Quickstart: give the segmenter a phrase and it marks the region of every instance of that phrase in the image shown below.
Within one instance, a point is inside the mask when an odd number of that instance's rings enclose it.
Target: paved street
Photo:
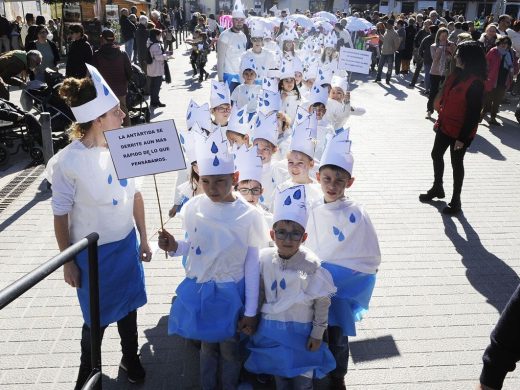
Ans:
[[[355,159],[354,174],[356,180],[349,195],[365,205],[378,232],[383,258],[370,311],[360,326],[357,338],[351,338],[351,361],[347,378],[347,389],[447,389],[473,389],[480,373],[482,353],[489,340],[489,334],[508,298],[519,283],[520,259],[520,206],[518,178],[520,174],[520,128],[508,108],[497,118],[505,123],[504,127],[490,129],[484,120],[466,158],[466,177],[462,195],[463,215],[451,219],[439,213],[445,203],[420,204],[418,194],[430,187],[433,177],[430,153],[434,137],[431,121],[425,119],[426,98],[408,87],[408,81],[395,78],[391,86],[373,83],[372,77],[353,77],[352,104],[366,108],[366,113],[350,120]],[[74,290],[66,285],[60,270],[0,312],[0,389],[72,389],[79,361],[79,343],[82,320]],[[125,374],[118,369],[120,357],[119,337],[115,326],[108,327],[102,350],[105,389],[196,389],[198,364],[194,347],[177,338],[167,336],[166,323],[174,290],[183,277],[180,261],[157,253],[151,263],[145,265],[149,303],[138,312],[141,353],[147,373],[146,384],[139,386],[128,385]],[[39,168],[22,171],[28,161],[18,157],[16,168],[0,173],[0,191],[13,180],[32,180],[30,176],[38,176],[21,194],[1,194],[0,202],[14,200],[4,209],[0,207],[0,289],[58,253],[54,237],[50,197]],[[201,103],[209,98],[209,83],[192,83],[188,58],[182,46],[171,64],[173,84],[163,86],[161,97],[168,107],[157,110],[154,120],[174,118],[178,126],[184,126],[185,111],[190,97]],[[152,241],[159,226],[159,215],[152,178],[147,177],[144,186],[149,237]],[[176,173],[157,175],[164,216],[171,205]],[[448,201],[451,194],[451,169],[448,152],[446,156],[445,187]],[[520,389],[519,372],[508,376],[504,389]],[[178,219],[167,221],[167,228],[182,236]],[[208,70],[215,63],[212,53]]]

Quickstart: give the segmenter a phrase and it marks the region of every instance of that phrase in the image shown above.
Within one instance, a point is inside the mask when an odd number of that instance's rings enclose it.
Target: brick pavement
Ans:
[[[366,115],[351,118],[351,135],[355,157],[355,182],[350,195],[367,207],[379,235],[383,259],[370,311],[360,327],[357,337],[351,340],[352,357],[347,381],[349,389],[473,389],[481,367],[481,356],[500,311],[518,283],[520,222],[518,190],[520,134],[511,112],[504,112],[506,127],[489,129],[484,121],[466,159],[466,177],[462,197],[464,215],[449,219],[438,212],[444,203],[420,204],[417,195],[430,186],[433,174],[429,155],[433,141],[432,122],[424,119],[426,99],[401,80],[390,87],[360,80],[359,76],[354,78],[352,101],[367,110]],[[69,389],[73,387],[78,365],[81,316],[73,290],[63,283],[61,272],[57,272],[0,312],[0,389]],[[145,265],[149,303],[139,311],[138,320],[142,358],[148,374],[146,384],[135,387],[127,384],[125,375],[118,368],[120,353],[116,327],[108,327],[103,345],[104,383],[105,389],[197,389],[197,370],[196,349],[182,340],[166,336],[166,326],[172,295],[183,274],[179,261],[167,259],[159,252],[150,263]],[[7,285],[56,253],[49,200],[50,194],[38,179],[10,206],[0,214],[0,286]],[[155,118],[174,118],[181,127],[189,97],[203,102],[208,95],[207,83],[201,88],[191,81],[187,56],[180,50],[172,64],[173,84],[163,86],[162,100],[169,105]],[[148,229],[150,237],[158,229],[159,220],[152,180],[148,177],[144,183]],[[163,211],[168,209],[176,179],[176,174],[162,174],[158,178]],[[505,389],[520,389],[519,373],[508,376]],[[447,196],[451,196],[451,170],[447,156],[445,181]],[[165,225],[181,235],[178,219],[172,219]]]

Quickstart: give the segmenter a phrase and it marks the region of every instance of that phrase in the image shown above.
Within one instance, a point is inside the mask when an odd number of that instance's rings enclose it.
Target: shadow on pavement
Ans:
[[[403,91],[398,89],[393,85],[394,81],[390,81],[392,82],[388,86],[388,84],[379,83],[379,84],[382,88],[386,90],[385,96],[390,95],[394,96],[396,100],[403,101],[409,96],[406,92]]]
[[[518,286],[520,279],[514,270],[504,261],[489,251],[483,246],[477,233],[462,213],[453,217],[442,215],[446,235],[452,242],[457,251],[462,257],[462,263],[466,268],[466,277],[475,290],[485,297],[487,302],[495,308],[500,313],[501,313],[511,296]],[[429,202],[441,212],[442,208],[446,206],[445,202],[439,201]],[[464,235],[458,231],[454,220],[458,220],[462,227]]]
[[[350,351],[352,360],[355,364],[357,363],[377,360],[400,356],[400,353],[394,339],[391,335],[381,337],[356,341],[349,341]]]
[[[501,153],[499,149],[492,144],[486,139],[477,133],[473,141],[470,146],[467,150],[468,153],[481,153],[486,155],[492,159],[501,161],[505,161],[506,157]]]
[[[520,131],[518,123],[510,120],[503,117],[499,117],[506,126],[496,127],[490,127],[489,132],[498,138],[499,138],[502,144],[516,150],[520,150]]]
[[[52,195],[52,191],[47,188],[47,181],[43,179],[38,188],[38,192],[35,194],[34,198],[14,213],[8,218],[0,224],[0,232],[4,231],[8,227],[15,222],[25,214],[31,210],[33,206],[34,206],[40,202],[49,199]]]

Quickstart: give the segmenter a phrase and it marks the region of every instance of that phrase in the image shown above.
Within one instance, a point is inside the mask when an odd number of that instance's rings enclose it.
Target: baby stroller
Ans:
[[[21,109],[16,105],[4,99],[0,99],[0,166],[6,164],[10,156],[16,154],[21,149],[30,155],[34,163],[38,164],[43,161],[43,152],[41,144],[41,127],[35,116]]]
[[[28,83],[28,86],[22,93],[20,101],[23,108],[27,111],[34,109],[39,115],[43,112],[49,112],[51,119],[51,126],[53,137],[55,151],[67,145],[68,141],[67,131],[70,126],[75,120],[74,116],[70,108],[66,103],[59,95],[59,89],[65,77],[61,73],[46,68],[45,75],[45,83],[32,82]]]
[[[126,96],[126,102],[129,113],[130,120],[132,125],[150,122],[150,110],[145,98],[144,90],[147,80],[146,76],[139,66],[135,64],[132,64],[132,75],[128,85],[128,92]]]

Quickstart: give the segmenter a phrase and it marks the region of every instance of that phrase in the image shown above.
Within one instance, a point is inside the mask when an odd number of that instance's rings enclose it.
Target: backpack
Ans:
[[[151,54],[150,49],[153,44],[153,42],[150,46],[149,45],[147,49],[146,62],[148,64],[152,64],[153,62],[153,58]]]

